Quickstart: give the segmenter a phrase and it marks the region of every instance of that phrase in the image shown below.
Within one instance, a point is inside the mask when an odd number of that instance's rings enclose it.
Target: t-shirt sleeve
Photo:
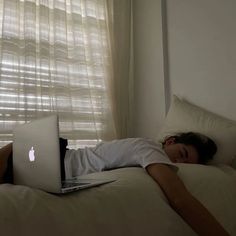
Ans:
[[[146,167],[152,164],[163,164],[167,165],[173,170],[177,172],[178,171],[178,167],[173,163],[170,161],[166,160],[166,158],[164,158],[153,156],[148,157],[150,156],[146,157],[144,161],[143,162],[142,166],[145,170],[146,168]]]
[[[165,154],[161,147],[152,145],[153,144],[146,143],[145,146],[142,147],[138,150],[137,151],[138,161],[141,167],[142,166],[144,168],[151,164],[165,164],[175,171],[178,171],[178,169],[177,165],[169,160],[168,156]]]

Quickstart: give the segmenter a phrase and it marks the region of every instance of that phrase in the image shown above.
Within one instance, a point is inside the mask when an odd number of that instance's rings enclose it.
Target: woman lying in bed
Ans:
[[[138,166],[145,168],[147,172],[159,185],[163,191],[172,207],[193,229],[199,235],[229,235],[217,221],[199,201],[192,196],[176,173],[178,169],[175,163],[204,164],[210,159],[212,159],[217,149],[215,143],[209,138],[200,134],[190,132],[186,133],[182,133],[166,138],[162,144],[156,143],[150,139],[140,138],[131,138],[99,143],[96,147],[73,150],[66,149],[67,142],[60,140],[62,157],[65,166],[64,170],[66,179],[76,176],[101,171],[123,167]],[[7,179],[11,179],[11,167],[9,164],[11,161],[12,145],[10,144],[0,149],[0,181],[3,182]]]

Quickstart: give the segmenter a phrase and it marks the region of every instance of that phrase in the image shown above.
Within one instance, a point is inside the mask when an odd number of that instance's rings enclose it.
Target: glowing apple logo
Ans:
[[[35,153],[33,146],[32,146],[29,152],[29,159],[31,162],[35,161],[35,156],[34,151]]]

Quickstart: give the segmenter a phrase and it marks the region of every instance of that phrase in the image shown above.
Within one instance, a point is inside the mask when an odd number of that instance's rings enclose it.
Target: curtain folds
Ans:
[[[133,67],[133,19],[132,10],[133,12],[132,0],[107,0],[108,18],[108,27],[110,35],[110,46],[112,54],[112,60],[113,64],[111,73],[113,78],[110,81],[110,86],[111,98],[113,106],[113,114],[115,122],[116,128],[116,133],[118,138],[122,138],[131,137],[133,134],[133,110],[134,106],[133,95],[134,86]]]
[[[108,5],[106,0],[0,0],[0,144],[3,145],[12,140],[12,128],[16,125],[54,113],[59,114],[61,136],[69,139],[71,147],[95,144],[98,140],[116,138],[121,126],[122,133],[124,133],[121,123],[125,123],[127,112],[125,97],[121,98],[127,92],[116,78],[127,79],[127,70],[125,63],[119,64],[122,60],[117,50],[123,42],[115,40],[116,36],[107,26],[112,26],[111,21]],[[113,121],[118,117],[117,126]],[[120,72],[124,66],[126,73]],[[115,12],[114,21],[115,25],[117,21]],[[109,41],[111,36],[113,35],[113,42]],[[130,40],[125,36],[125,42]],[[124,16],[118,15],[119,20]],[[123,29],[118,27],[118,32]],[[111,59],[115,54],[115,60]],[[115,1],[115,5],[120,1]],[[114,94],[110,90],[114,89]],[[112,113],[117,110],[116,114]],[[120,73],[119,77],[116,73]]]
[[[69,139],[70,147],[80,147],[86,145],[93,145],[102,140],[110,140],[116,138],[123,138],[132,136],[133,83],[132,20],[132,0],[0,0],[0,147],[12,140],[12,129],[17,125],[54,113],[59,114],[60,126],[60,135]]]

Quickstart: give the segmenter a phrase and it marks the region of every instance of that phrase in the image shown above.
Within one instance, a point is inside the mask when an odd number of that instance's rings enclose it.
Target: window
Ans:
[[[114,133],[112,119],[108,84],[111,59],[109,45],[109,36],[107,28],[106,9],[106,0],[101,0],[2,0],[0,4],[0,145],[2,146],[12,140],[12,130],[14,126],[54,113],[59,113],[61,136],[68,138],[71,147],[89,145],[93,145],[108,133]]]

